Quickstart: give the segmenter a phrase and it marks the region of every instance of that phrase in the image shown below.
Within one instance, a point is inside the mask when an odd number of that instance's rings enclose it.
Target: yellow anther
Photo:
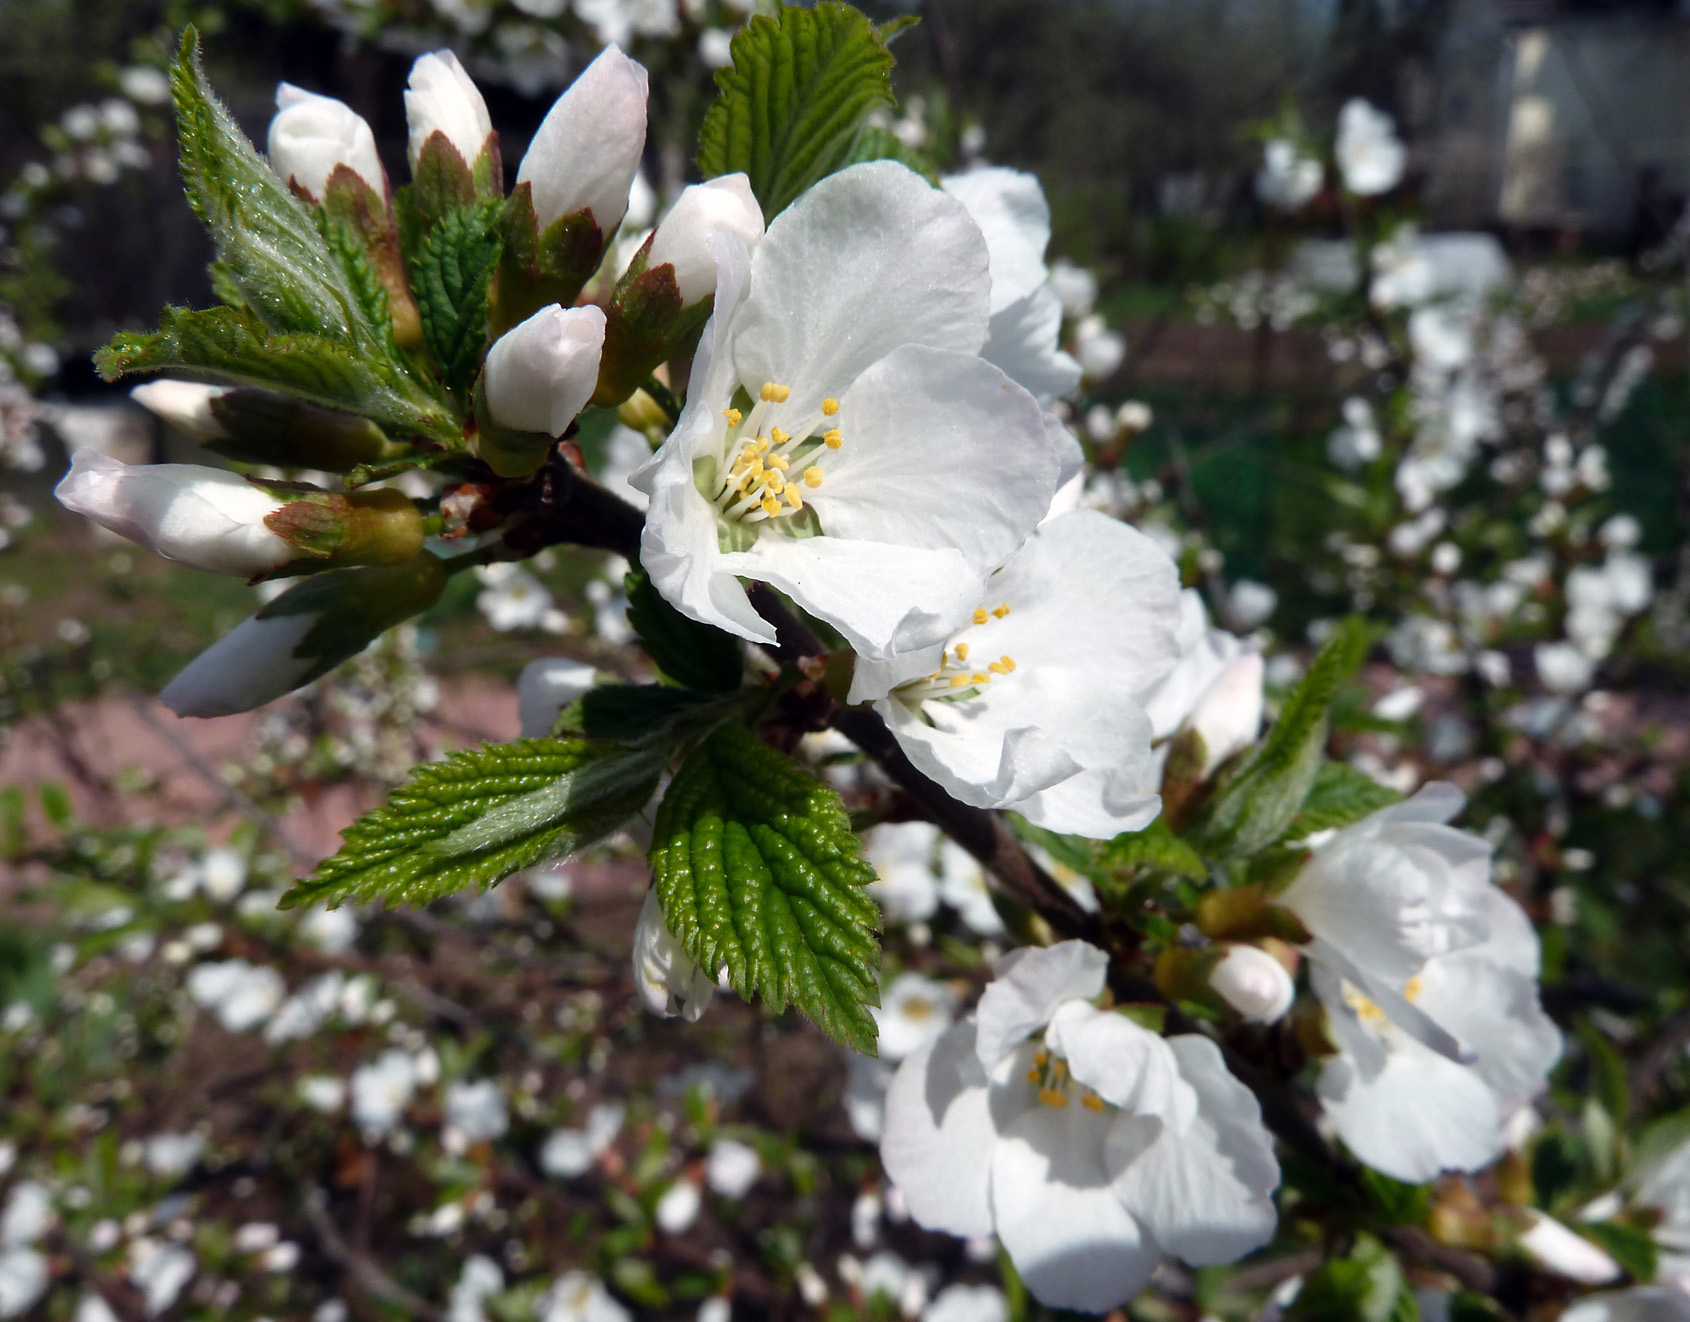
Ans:
[[[775,455],[771,455],[766,461],[769,468],[772,470],[784,472],[789,468],[789,461],[782,457]]]
[[[838,449],[842,444],[842,433],[840,429],[834,428],[824,432],[823,439],[826,446],[831,449]]]
[[[1408,981],[1403,990],[1404,997],[1411,1003],[1417,1002],[1423,991],[1423,985],[1422,980],[1418,975]]]
[[[796,483],[786,482],[783,491],[783,495],[793,510],[797,510],[803,508],[803,498],[799,487]]]
[[[987,669],[991,672],[998,675],[1006,675],[1010,672],[1002,663],[996,661],[988,664]]]
[[[760,399],[765,402],[784,403],[790,396],[790,387],[771,382],[763,384],[760,394]]]
[[[999,662],[1008,672],[1014,672],[1017,668],[1017,663],[1009,655],[1002,655]]]
[[[789,438],[789,434],[777,427],[771,427],[770,432],[770,437],[774,445],[778,446],[783,445]]]
[[[1042,1078],[1039,1068],[1029,1068],[1026,1073],[1026,1078],[1029,1083],[1038,1084]]]
[[[836,398],[830,397],[823,400],[821,406],[824,416],[833,417],[839,412],[839,402]]]
[[[724,411],[723,415],[730,426],[739,426],[743,420],[743,416],[740,410],[730,407]]]
[[[1066,1092],[1051,1088],[1041,1088],[1038,1094],[1039,1100],[1044,1104],[1059,1109],[1065,1108],[1068,1103],[1068,1097]]]
[[[973,623],[977,625],[982,625],[986,623],[989,617],[986,609],[982,607],[975,610],[972,616]]]
[[[1100,1113],[1105,1110],[1105,1103],[1097,1094],[1089,1092],[1082,1097],[1082,1105],[1088,1109]]]
[[[956,688],[966,687],[970,682],[969,676],[959,674],[952,677],[949,683],[949,687]]]
[[[818,488],[823,483],[824,473],[820,467],[811,465],[803,472],[803,480],[805,485],[812,489]]]
[[[760,503],[764,513],[772,517],[782,512],[779,500],[772,495],[766,493]]]
[[[1040,1050],[1035,1053],[1034,1060],[1034,1064],[1041,1070],[1049,1063],[1050,1057],[1048,1051]]]
[[[770,447],[770,443],[768,439],[764,437],[758,437],[753,440],[749,447],[750,452],[756,455],[760,455],[768,451]]]
[[[966,643],[959,643],[955,649],[955,654],[958,661],[962,663],[966,661],[970,651],[970,646]]]
[[[1010,612],[1010,606],[1005,603],[994,609],[991,613],[994,617],[1000,619],[1006,617]]]
[[[974,672],[970,677],[973,683],[978,684],[986,684],[990,682],[991,678],[990,674],[983,672]]]

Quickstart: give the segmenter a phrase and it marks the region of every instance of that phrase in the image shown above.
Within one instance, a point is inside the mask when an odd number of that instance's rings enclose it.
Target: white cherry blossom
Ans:
[[[1179,617],[1177,572],[1167,556],[1140,532],[1093,511],[1079,510],[1042,526],[990,581],[970,623],[941,644],[879,662],[859,660],[849,698],[873,703],[913,763],[956,797],[980,807],[1010,807],[1049,829],[1106,838],[1145,826],[1159,810],[1159,798],[1140,789],[1150,777],[1152,724],[1144,703],[1176,663],[1175,625]]]
[[[1227,1072],[1216,1045],[1198,1034],[1164,1039],[1116,1013],[1099,1011],[1089,1002],[1103,990],[1107,957],[1097,948],[1072,940],[1046,949],[1022,948],[1001,960],[975,1014],[905,1060],[888,1091],[882,1157],[916,1221],[927,1228],[965,1236],[996,1234],[1030,1291],[1046,1305],[1101,1313],[1137,1295],[1165,1252],[1194,1265],[1234,1261],[1271,1238],[1277,1221],[1271,1196],[1280,1176],[1254,1097]]]
[[[1391,116],[1357,97],[1347,102],[1340,111],[1335,154],[1346,188],[1357,196],[1371,196],[1385,193],[1396,187],[1401,180],[1406,162],[1406,149],[1398,136]]]
[[[1258,198],[1267,205],[1285,212],[1298,211],[1319,193],[1324,177],[1324,169],[1320,159],[1301,152],[1294,142],[1287,139],[1273,139],[1264,144],[1263,163],[1256,176],[1255,187]]]
[[[329,178],[338,166],[345,165],[381,198],[386,199],[387,183],[370,125],[344,102],[285,83],[278,84],[275,97],[277,110],[269,125],[266,150],[272,166],[285,183],[291,181],[319,202],[325,195]]]
[[[418,57],[410,72],[404,97],[408,129],[408,157],[414,169],[425,142],[436,132],[442,132],[467,165],[473,166],[493,130],[490,115],[479,91],[452,50],[441,50]]]
[[[558,218],[586,210],[608,241],[621,224],[644,147],[647,121],[647,73],[643,66],[627,57],[616,45],[607,45],[556,101],[539,126],[517,171],[516,182],[529,185],[536,220],[542,232]]]
[[[877,1047],[880,1057],[892,1061],[900,1060],[939,1036],[951,1026],[956,1014],[956,994],[948,985],[913,972],[905,972],[892,979],[883,992],[881,1006],[870,1009],[878,1025]]]
[[[686,410],[670,438],[630,482],[651,497],[640,557],[658,590],[685,615],[755,641],[774,642],[774,630],[751,606],[739,579],[764,580],[840,631],[862,654],[879,655],[932,645],[966,619],[986,578],[1030,532],[1051,502],[1059,465],[1036,400],[977,355],[986,335],[990,293],[986,245],[962,205],[899,164],[881,161],[852,166],[821,181],[777,217],[750,258],[732,234],[715,238],[719,277],[713,316],[701,342]]]
[[[1523,910],[1491,882],[1491,846],[1483,838],[1445,825],[1465,803],[1458,789],[1432,782],[1412,798],[1367,817],[1324,842],[1279,899],[1310,932],[1311,984],[1325,1008],[1338,1053],[1324,1064],[1316,1088],[1342,1140],[1364,1161],[1398,1179],[1422,1183],[1446,1169],[1477,1170],[1501,1155],[1507,1119],[1539,1090],[1561,1051],[1560,1034],[1538,1004],[1538,940]]]

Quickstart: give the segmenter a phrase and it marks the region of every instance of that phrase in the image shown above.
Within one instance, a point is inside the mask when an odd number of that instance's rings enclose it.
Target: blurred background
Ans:
[[[0,1114],[0,1316],[542,1319],[1037,1316],[986,1243],[959,1244],[909,1227],[871,1147],[888,1065],[846,1058],[795,1019],[723,1000],[696,1026],[643,1017],[626,964],[646,872],[630,841],[423,912],[277,914],[273,900],[420,759],[518,731],[515,676],[544,655],[631,677],[619,560],[562,551],[456,580],[440,605],[305,693],[243,718],[179,722],[150,695],[258,604],[253,588],[170,566],[60,510],[49,494],[78,444],[133,462],[203,459],[199,448],[94,376],[89,354],[119,330],[152,327],[162,304],[209,304],[208,244],[180,195],[165,69],[184,23],[199,27],[209,78],[261,146],[279,80],[342,98],[370,122],[394,183],[405,179],[402,87],[417,54],[450,45],[487,95],[509,178],[548,105],[605,42],[617,41],[651,69],[650,139],[629,225],[639,229],[690,179],[697,130],[747,5],[701,0],[0,0]],[[1337,735],[1351,761],[1404,792],[1433,775],[1461,782],[1546,940],[1546,999],[1578,1035],[1534,1178],[1570,1198],[1605,1160],[1583,1099],[1616,1069],[1632,1090],[1599,1098],[1611,1127],[1682,1096],[1690,840],[1683,825],[1690,740],[1690,423],[1684,254],[1690,242],[1690,3],[1653,0],[928,0],[864,5],[876,18],[920,15],[896,40],[897,137],[946,172],[991,162],[1037,173],[1051,203],[1053,265],[1086,384],[1063,408],[1094,463],[1086,500],[1159,532],[1220,622],[1267,650],[1278,692],[1340,613],[1367,612],[1384,639]],[[887,1023],[944,1022],[1006,933],[973,864],[922,833],[876,837],[890,921],[888,979],[911,970],[938,980],[888,1000]],[[1327,163],[1341,106],[1355,97],[1390,114],[1407,151],[1401,184],[1374,198],[1344,190],[1331,163],[1295,208],[1276,205],[1261,180],[1264,142],[1281,139]],[[1438,233],[1482,241],[1489,276],[1442,290],[1478,310],[1434,390],[1426,367],[1440,352],[1379,289],[1393,258]],[[1166,1273],[1146,1320],[1255,1316],[1277,1282]],[[1396,459],[1423,460],[1429,423],[1473,402],[1484,415],[1437,500],[1416,502]],[[870,821],[900,812],[849,751],[811,737],[804,749]],[[646,453],[639,434],[604,426],[581,438],[591,463],[613,483]],[[1569,575],[1641,558],[1645,593]]]

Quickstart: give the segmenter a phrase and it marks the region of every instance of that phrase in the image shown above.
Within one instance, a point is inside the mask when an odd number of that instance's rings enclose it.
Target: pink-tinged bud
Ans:
[[[1530,1224],[1516,1241],[1519,1248],[1538,1265],[1549,1271],[1573,1281],[1589,1285],[1601,1285],[1617,1280],[1624,1273],[1615,1259],[1604,1250],[1557,1221],[1534,1209],[1524,1209]]]
[[[558,218],[588,210],[607,242],[621,223],[644,148],[647,113],[647,72],[612,44],[602,51],[553,105],[536,132],[517,174],[517,185],[529,184],[534,212],[542,234]]]
[[[560,437],[592,396],[598,375],[606,322],[605,314],[596,305],[567,309],[550,304],[499,338],[487,354],[483,388],[489,415],[496,425],[518,432]]]
[[[1289,1010],[1295,998],[1295,987],[1290,975],[1281,962],[1258,947],[1249,945],[1231,945],[1208,976],[1211,989],[1237,1011],[1248,1022],[1266,1024],[1275,1022]]]
[[[407,154],[414,169],[426,141],[436,132],[442,132],[467,165],[473,167],[492,131],[491,119],[482,96],[452,51],[442,50],[421,56],[413,65],[404,96],[409,133]]]
[[[134,387],[130,393],[132,398],[156,416],[203,444],[227,439],[229,433],[213,412],[212,402],[232,392],[233,388],[165,378]]]
[[[269,124],[267,150],[271,165],[283,181],[290,181],[318,201],[324,198],[330,177],[339,165],[345,165],[380,197],[386,197],[386,179],[370,125],[344,102],[282,82],[276,90],[277,112]]]
[[[1191,727],[1202,737],[1205,757],[1202,773],[1204,779],[1228,759],[1253,742],[1259,734],[1263,716],[1263,659],[1258,652],[1245,652],[1234,658],[1208,688],[1192,713]]]
[[[280,511],[286,503],[235,473],[194,465],[127,465],[86,447],[73,453],[71,469],[54,490],[62,505],[166,557],[207,571],[252,577],[275,569],[298,556],[294,546],[266,526],[265,518]]]
[[[709,250],[709,239],[720,233],[734,233],[752,248],[764,235],[764,218],[745,174],[735,173],[687,187],[660,223],[647,256],[646,269],[650,271],[666,263],[672,265],[683,307],[691,306],[715,292],[716,264]]]

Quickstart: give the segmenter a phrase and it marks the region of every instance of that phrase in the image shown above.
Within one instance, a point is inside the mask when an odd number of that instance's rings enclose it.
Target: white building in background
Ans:
[[[1496,226],[1558,230],[1614,241],[1636,234],[1641,210],[1652,206],[1659,224],[1670,224],[1690,196],[1690,3],[1661,0],[1460,0],[1438,55],[1424,141],[1425,201],[1432,224],[1455,227]]]

